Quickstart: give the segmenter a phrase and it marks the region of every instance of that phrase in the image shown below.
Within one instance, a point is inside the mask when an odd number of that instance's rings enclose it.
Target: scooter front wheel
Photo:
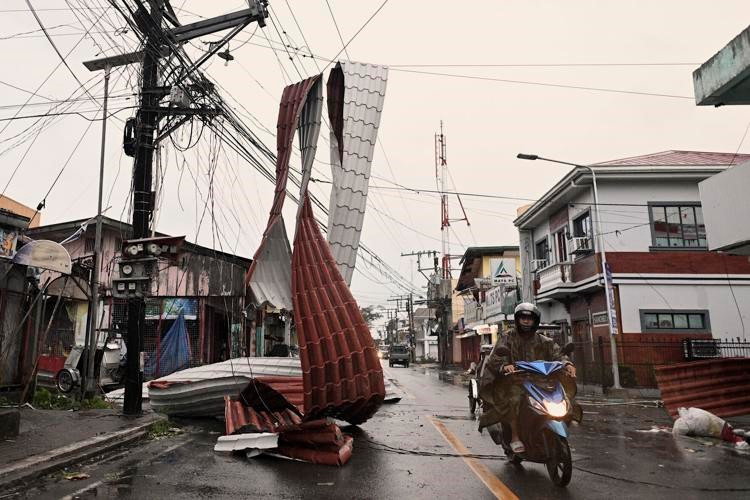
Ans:
[[[554,484],[561,487],[565,486],[570,482],[572,475],[572,460],[570,450],[567,439],[554,435],[551,441],[551,455],[546,463],[546,467],[549,475]]]

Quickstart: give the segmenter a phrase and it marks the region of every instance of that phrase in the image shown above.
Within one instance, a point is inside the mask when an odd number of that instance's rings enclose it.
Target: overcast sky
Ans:
[[[457,190],[536,199],[567,172],[559,166],[515,160],[516,152],[530,152],[571,162],[596,162],[672,149],[750,153],[750,139],[741,144],[750,116],[745,107],[697,108],[693,101],[692,72],[748,25],[749,2],[717,0],[709,5],[696,1],[464,1],[390,0],[347,48],[350,59],[391,66],[381,126],[362,241],[420,288],[425,282],[402,251],[440,249],[440,207],[437,195],[378,189],[373,186],[435,188],[434,135],[443,119],[447,139],[449,168]],[[272,185],[231,152],[219,153],[213,182],[215,223],[203,211],[208,194],[209,153],[214,137],[195,126],[192,140],[199,145],[183,155],[168,143],[163,154],[164,194],[157,227],[161,232],[186,235],[197,242],[250,257],[256,250],[272,198]],[[292,12],[322,70],[342,46],[325,0],[271,0],[273,22],[250,38],[256,27],[250,25],[230,46],[235,61],[213,60],[206,72],[253,115],[245,121],[271,149],[275,149],[275,129],[278,101],[284,85],[319,71],[312,60],[291,49],[296,69],[280,44],[274,52],[265,37],[299,47],[305,44]],[[43,198],[70,155],[74,154],[47,198],[43,224],[89,217],[95,214],[101,123],[66,114],[36,136],[19,135],[33,120],[0,121],[0,152],[0,190],[18,169],[4,194],[33,207]],[[30,95],[14,88],[35,91],[60,61],[23,0],[3,0],[0,4],[0,118],[48,113],[49,103],[19,107]],[[106,0],[31,0],[42,21],[78,79],[84,83],[92,76],[80,62],[102,56],[100,49],[118,41],[119,50],[136,48],[123,20],[111,11],[69,11],[68,7],[107,6]],[[122,121],[133,113],[134,70],[113,72],[113,110],[122,109],[108,123],[105,189],[109,217],[126,218],[132,160],[121,153]],[[471,227],[456,221],[451,235],[452,253],[461,255],[467,245],[518,245],[518,234],[511,222],[521,201],[463,197]],[[383,0],[328,0],[344,40],[349,41]],[[385,304],[390,294],[404,292],[359,260],[352,287],[361,304]],[[247,4],[238,0],[172,0],[183,23],[236,10]],[[64,66],[59,66],[30,102],[67,99],[80,85]],[[314,177],[329,177],[328,130],[323,130]],[[84,96],[75,108],[91,119],[99,107]],[[190,126],[176,134],[177,145],[189,145]],[[327,185],[316,184],[312,190],[327,202]],[[287,200],[287,224],[292,235],[293,207]],[[81,36],[99,18],[92,40]],[[600,91],[593,88],[650,93],[658,96]],[[452,216],[459,216],[456,198],[450,198]],[[98,83],[90,92],[98,99],[104,88]],[[412,71],[453,74],[461,77],[425,74]],[[203,45],[196,42],[192,55]]]

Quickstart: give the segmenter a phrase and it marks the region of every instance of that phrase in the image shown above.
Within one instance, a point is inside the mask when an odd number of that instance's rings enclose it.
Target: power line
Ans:
[[[346,55],[347,59],[351,60],[350,56],[347,49],[347,44],[345,43],[339,27],[329,2],[329,0],[325,0],[327,7],[334,25],[339,38],[342,45],[342,49]]]
[[[519,80],[505,79],[472,75],[456,74],[430,71],[414,70],[399,68],[392,68],[393,71],[425,75],[485,81],[546,87],[571,89],[588,91],[612,93],[647,96],[694,100],[694,97],[660,93],[655,93],[617,89],[559,84]]]
[[[474,64],[470,63],[464,64],[389,64],[390,68],[461,68],[470,68],[475,67],[480,68],[503,67],[658,67],[681,66],[694,66],[702,64],[702,62],[656,62],[614,63],[528,63]]]
[[[68,64],[65,56],[63,56],[50,36],[42,21],[32,5],[30,0],[25,0],[25,1],[29,8],[44,34],[47,39],[65,66],[76,81],[80,85],[78,86],[83,86],[83,84],[75,73],[72,69]],[[86,90],[87,95],[89,95],[93,99],[90,93]]]
[[[349,41],[345,43],[341,50],[331,59],[324,69],[324,70],[334,61],[338,58],[340,54],[346,50],[348,46],[361,32],[372,20],[385,6],[388,2],[388,0],[384,0],[382,3],[365,22],[349,40]]]

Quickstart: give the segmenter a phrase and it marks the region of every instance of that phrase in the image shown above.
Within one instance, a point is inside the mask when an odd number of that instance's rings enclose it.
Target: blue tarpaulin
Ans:
[[[183,312],[181,311],[177,318],[162,339],[157,348],[151,355],[148,362],[144,368],[146,377],[153,377],[157,378],[189,367],[191,352],[188,333]]]

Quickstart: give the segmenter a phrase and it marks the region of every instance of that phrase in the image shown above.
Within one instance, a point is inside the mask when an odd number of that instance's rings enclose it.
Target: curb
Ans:
[[[96,436],[80,442],[62,447],[17,461],[0,469],[0,491],[23,482],[36,478],[75,463],[80,462],[97,455],[132,443],[145,437],[152,425],[162,419],[157,419],[126,429]]]

